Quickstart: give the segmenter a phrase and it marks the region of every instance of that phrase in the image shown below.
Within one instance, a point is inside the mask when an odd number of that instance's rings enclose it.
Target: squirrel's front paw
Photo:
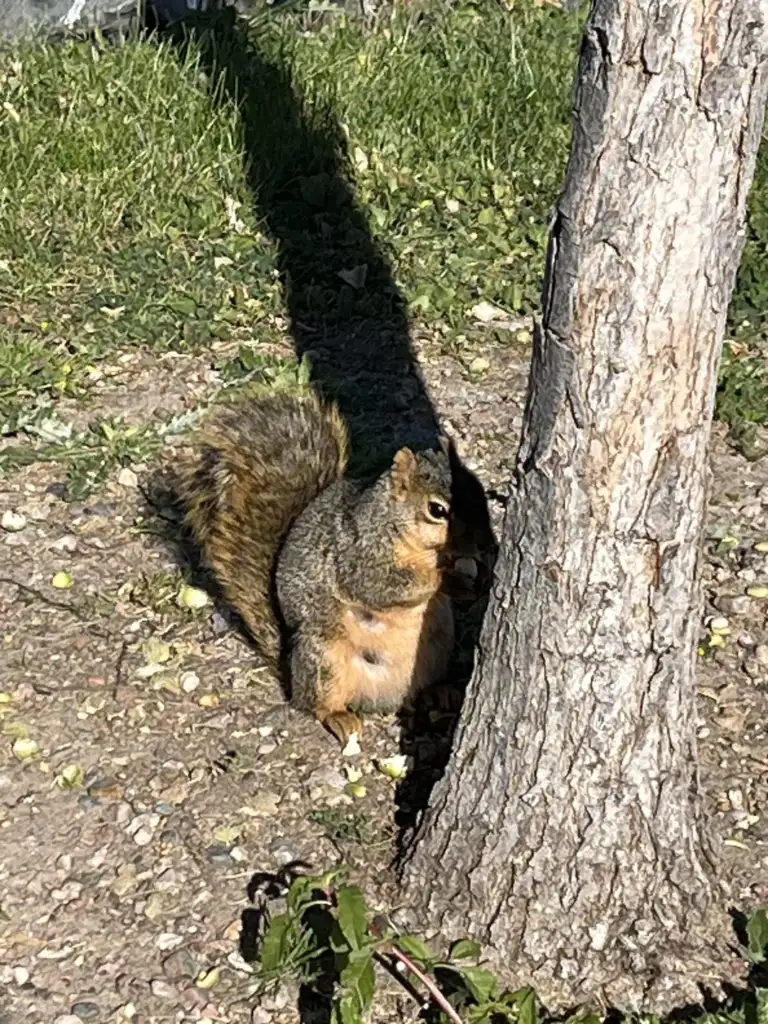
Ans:
[[[361,735],[363,727],[362,721],[353,712],[346,710],[327,712],[318,715],[319,720],[331,734],[335,736],[342,746],[346,746],[349,739],[353,734]]]

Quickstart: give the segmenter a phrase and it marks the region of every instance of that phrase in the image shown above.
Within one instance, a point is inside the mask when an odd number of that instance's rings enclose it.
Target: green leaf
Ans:
[[[197,304],[193,298],[181,295],[178,295],[167,298],[165,304],[167,308],[177,313],[187,316],[194,316],[197,311]]]
[[[479,956],[482,950],[481,944],[472,940],[465,939],[456,941],[451,947],[449,956],[453,959],[473,958]]]
[[[334,1009],[334,1021],[340,1024],[361,1024],[371,1006],[375,989],[375,976],[371,953],[365,958],[361,958],[350,962],[342,971],[340,976],[341,996]]]
[[[312,900],[313,894],[317,886],[318,878],[307,876],[300,876],[293,881],[287,895],[287,904],[290,910],[298,913],[304,905]]]
[[[750,959],[754,962],[763,962],[768,956],[768,913],[762,909],[752,913],[747,924],[748,950]]]
[[[535,993],[533,989],[529,987],[518,991],[517,996],[517,1002],[519,1010],[519,1024],[537,1024],[538,1020],[538,1010]]]
[[[364,895],[358,886],[348,885],[339,889],[337,896],[338,919],[343,935],[353,950],[361,949],[367,934],[367,926],[366,903]]]
[[[291,917],[287,914],[281,914],[272,919],[262,945],[260,964],[262,973],[272,973],[279,969],[285,957],[285,947],[287,935],[291,924]]]
[[[454,965],[452,969],[458,973],[472,996],[479,1003],[485,1002],[496,997],[498,986],[496,976],[489,970],[477,967],[466,967]],[[524,1024],[530,1024],[529,1020]]]
[[[420,939],[414,936],[406,935],[400,935],[395,938],[395,943],[402,951],[416,960],[423,962],[433,962],[436,958],[436,953]]]

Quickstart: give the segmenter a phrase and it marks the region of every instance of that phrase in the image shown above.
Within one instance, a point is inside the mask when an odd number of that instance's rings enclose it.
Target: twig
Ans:
[[[390,944],[388,952],[402,963],[412,973],[418,978],[429,992],[432,998],[443,1010],[455,1024],[463,1024],[462,1019],[440,990],[434,981],[413,962],[409,957],[393,944]]]
[[[394,941],[389,941],[384,948],[386,953],[402,963],[412,974],[420,980],[434,1001],[448,1016],[456,1024],[463,1024],[462,1019],[440,990],[434,981],[412,961],[410,957],[397,947]],[[375,937],[381,937],[381,929],[372,921],[368,927]],[[393,972],[395,977],[413,994],[412,986],[405,985],[405,981],[397,972]]]

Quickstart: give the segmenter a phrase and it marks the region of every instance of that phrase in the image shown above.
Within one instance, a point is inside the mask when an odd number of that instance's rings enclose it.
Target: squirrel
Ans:
[[[453,443],[442,438],[440,450],[415,453],[409,446],[399,449],[385,472],[367,484],[346,476],[350,436],[337,408],[317,398],[272,394],[218,409],[201,428],[195,461],[181,473],[180,490],[186,525],[231,607],[237,612],[267,665],[287,682],[292,706],[313,714],[342,744],[363,728],[357,710],[393,711],[410,703],[420,691],[444,678],[454,643],[453,601],[475,597],[479,546],[471,529],[454,514],[457,457]],[[483,493],[480,483],[465,470],[471,486]],[[458,504],[473,496],[463,487]]]

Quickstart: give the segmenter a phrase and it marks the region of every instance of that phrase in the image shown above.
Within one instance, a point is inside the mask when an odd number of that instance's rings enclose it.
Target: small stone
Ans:
[[[757,542],[754,546],[754,550],[760,553],[768,553],[768,539],[763,541]]]
[[[135,889],[137,885],[137,871],[136,866],[132,863],[123,863],[117,870],[117,875],[111,886],[112,892],[120,898]]]
[[[737,788],[731,788],[727,793],[731,808],[735,810],[740,810],[743,808],[744,802],[743,794],[741,790]]]
[[[29,981],[30,975],[29,971],[24,966],[17,966],[12,969],[13,980],[18,987],[24,986]]]
[[[243,959],[239,952],[235,950],[229,953],[227,957],[227,961],[232,968],[240,973],[247,974],[253,973],[253,966]]]
[[[477,356],[470,362],[469,369],[474,374],[484,373],[490,366],[489,360],[481,356]]]
[[[176,948],[178,946],[183,942],[183,937],[174,933],[168,932],[164,932],[157,936],[155,943],[156,947],[162,951],[169,951]]]
[[[757,599],[763,599],[768,598],[768,586],[764,586],[754,586],[747,588],[747,594],[751,597]]]
[[[120,1020],[127,1020],[129,1021],[134,1019],[137,1013],[137,1008],[132,1002],[128,1002],[117,1008],[116,1013]]]
[[[712,617],[709,621],[709,627],[712,632],[724,634],[730,631],[728,619],[722,616],[718,616],[716,617]]]
[[[234,865],[234,861],[231,855],[229,847],[222,844],[213,844],[206,849],[206,856],[210,863],[216,867],[221,869],[230,868]]]
[[[153,837],[153,833],[148,827],[140,827],[133,835],[134,842],[141,847],[148,846],[151,842]]]
[[[180,681],[181,688],[184,693],[192,693],[200,686],[200,678],[194,671],[186,671],[181,674]]]
[[[152,980],[150,984],[150,990],[152,994],[161,999],[176,1000],[178,996],[176,988],[166,980],[161,978],[157,978]]]
[[[137,488],[138,484],[138,478],[136,473],[128,467],[124,467],[119,473],[117,477],[117,481],[120,486],[133,489]]]
[[[267,756],[272,753],[277,749],[277,745],[272,742],[268,742],[259,745],[257,749],[258,753],[263,756]]]
[[[249,802],[244,809],[249,816],[258,817],[270,816],[276,813],[279,807],[280,801],[280,796],[272,792],[262,792],[255,795]]]
[[[199,962],[188,949],[178,949],[163,960],[162,965],[163,971],[167,978],[173,981],[179,981],[183,979],[193,979],[198,976],[200,969]]]
[[[284,866],[301,858],[296,852],[297,844],[288,839],[280,838],[275,840],[270,844],[269,848],[279,865]]]
[[[149,920],[153,922],[161,919],[167,912],[164,904],[163,895],[158,892],[154,892],[148,898],[144,910],[144,916]]]
[[[55,888],[51,890],[51,898],[62,904],[67,904],[76,900],[80,897],[83,889],[83,884],[74,880],[70,880],[60,887]]]
[[[91,1020],[100,1016],[101,1010],[97,1003],[90,1001],[79,1001],[72,1005],[72,1013],[81,1020]]]
[[[26,517],[21,513],[9,509],[4,512],[0,521],[0,525],[5,532],[13,533],[22,531],[27,525]]]
[[[74,552],[78,546],[78,538],[72,534],[66,534],[50,544],[50,549],[58,551]]]
[[[324,766],[312,772],[306,781],[307,786],[311,788],[320,787],[327,787],[333,790],[340,791],[344,789],[347,783],[345,776],[337,769],[330,766]]]
[[[81,1024],[81,1018],[73,1014],[66,1014],[58,1016],[54,1019],[53,1024]]]
[[[760,644],[756,647],[755,654],[755,659],[759,664],[765,668],[768,668],[768,644]]]

